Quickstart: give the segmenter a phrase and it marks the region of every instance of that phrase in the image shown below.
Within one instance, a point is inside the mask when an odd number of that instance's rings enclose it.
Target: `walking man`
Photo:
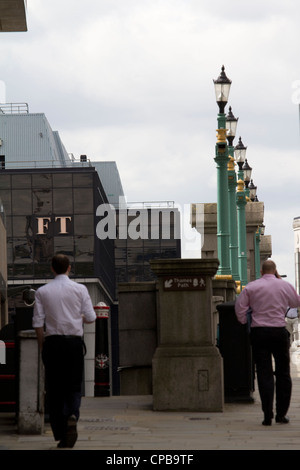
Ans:
[[[275,419],[277,423],[288,423],[290,419],[286,416],[290,403],[292,384],[290,373],[289,334],[286,328],[285,317],[287,307],[300,307],[300,297],[292,285],[282,280],[277,272],[275,263],[271,260],[267,260],[262,265],[261,278],[247,284],[237,299],[235,305],[235,310],[238,321],[243,324],[247,323],[247,312],[252,309],[251,334],[251,341],[254,360],[256,367],[258,386],[264,417],[262,424],[267,426],[272,424],[273,414],[274,388],[274,373],[276,380],[276,415]],[[273,369],[273,357],[275,362],[275,373]]]
[[[286,327],[288,331],[290,334],[290,344],[292,347],[292,345],[294,341],[298,347],[299,345],[299,329],[298,331],[299,326],[298,321],[299,313],[299,309],[297,308],[292,308],[288,307],[285,320],[286,320]]]
[[[84,362],[83,343],[83,322],[90,323],[96,320],[94,308],[86,287],[69,279],[69,273],[71,268],[68,257],[62,254],[53,256],[51,267],[55,277],[52,281],[38,289],[36,293],[33,318],[33,326],[36,331],[39,345],[42,355],[45,371],[50,423],[55,440],[59,441],[58,447],[72,448],[77,440],[77,424],[81,401],[81,392]]]

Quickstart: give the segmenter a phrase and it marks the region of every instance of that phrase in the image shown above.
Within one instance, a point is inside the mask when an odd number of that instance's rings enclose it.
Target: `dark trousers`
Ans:
[[[79,412],[81,401],[81,391],[83,375],[83,368],[84,360],[82,339],[79,337],[67,337],[54,335],[46,338],[42,352],[42,356],[45,369],[46,389],[46,394],[48,406],[50,423],[55,440],[62,440],[66,431],[68,417],[74,415],[79,419]]]
[[[289,334],[285,327],[280,328],[276,327],[259,327],[255,328],[251,328],[251,341],[254,361],[256,365],[257,379],[259,392],[262,404],[262,409],[266,417],[272,417],[274,397],[274,390],[276,390],[276,414],[279,416],[285,416],[288,410],[290,403],[292,387],[292,383],[290,373]],[[275,366],[275,371],[273,371],[273,359]]]

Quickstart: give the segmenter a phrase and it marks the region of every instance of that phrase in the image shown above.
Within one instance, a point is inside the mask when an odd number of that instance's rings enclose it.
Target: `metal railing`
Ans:
[[[6,161],[2,167],[2,169],[0,165],[0,171],[4,170],[25,169],[35,169],[56,168],[68,168],[81,166],[82,167],[88,167],[92,166],[90,161],[83,162],[78,160],[65,160],[63,164],[62,164],[61,160],[57,160],[51,159],[53,160],[42,160],[38,161],[36,160],[28,161],[30,160],[18,161]]]
[[[3,114],[28,114],[29,112],[29,107],[27,103],[0,103],[0,113]]]
[[[124,200],[124,206],[128,209],[147,209],[147,208],[151,209],[164,208],[164,209],[169,208],[175,208],[175,202],[173,201],[153,201],[133,202],[125,202]],[[118,208],[122,208],[123,204],[121,203]]]

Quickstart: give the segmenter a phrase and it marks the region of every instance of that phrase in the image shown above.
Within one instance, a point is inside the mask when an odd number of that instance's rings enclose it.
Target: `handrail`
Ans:
[[[28,103],[0,103],[0,113],[5,114],[28,114],[29,112],[29,108]]]

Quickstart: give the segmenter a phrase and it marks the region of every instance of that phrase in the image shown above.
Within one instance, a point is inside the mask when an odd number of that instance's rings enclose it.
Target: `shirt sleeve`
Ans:
[[[289,307],[296,308],[300,306],[300,297],[292,285],[287,283],[287,284],[289,288],[289,301],[288,303]]]
[[[96,315],[90,296],[86,287],[87,286],[82,285],[83,289],[82,290],[82,314],[87,322],[92,322],[96,320]]]
[[[32,324],[33,328],[39,328],[44,326],[45,318],[45,314],[43,306],[40,298],[40,294],[38,290],[35,294],[35,301],[33,315]]]
[[[246,324],[247,322],[247,313],[249,310],[250,306],[248,293],[246,288],[244,288],[240,295],[237,298],[235,304],[235,313],[238,321],[242,324]]]

